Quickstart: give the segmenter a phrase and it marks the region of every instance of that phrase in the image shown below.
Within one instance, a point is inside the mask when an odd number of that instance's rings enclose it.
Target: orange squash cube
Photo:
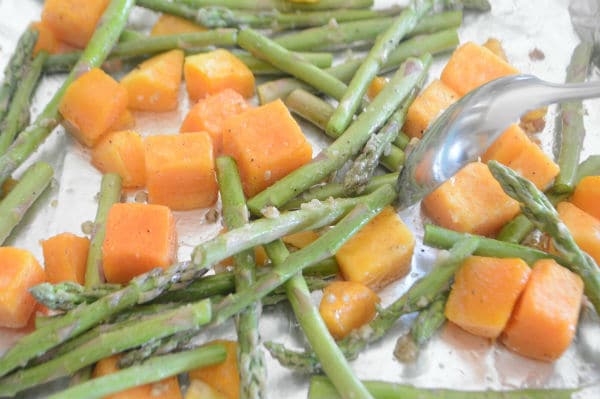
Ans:
[[[600,220],[600,176],[587,176],[581,180],[575,189],[571,201],[572,203],[582,210]]]
[[[494,258],[473,256],[467,259],[458,270],[445,307],[445,314],[448,319],[463,329],[475,335],[490,338],[495,338],[499,336],[508,321],[516,303],[527,282],[530,272],[528,265],[523,260],[516,258]]]
[[[80,0],[46,0],[42,13],[42,22],[48,26],[55,34],[59,40],[79,48],[84,48],[92,36],[99,21],[110,0],[87,0],[83,2]]]
[[[60,104],[59,110],[63,117],[65,126],[74,137],[83,144],[89,147],[93,147],[102,135],[106,133],[119,117],[127,109],[127,91],[117,82],[99,68],[95,68],[82,75],[69,86]]]
[[[104,399],[154,399],[158,398],[165,399],[182,399],[182,395],[180,389],[177,377],[173,376],[157,382],[135,387],[110,395],[104,397]],[[118,366],[119,355],[115,355],[108,358],[103,359],[96,363],[93,373],[93,378],[97,378],[117,372],[120,370]]]
[[[42,50],[50,54],[55,54],[59,52],[60,47],[60,42],[57,38],[52,30],[47,26],[42,21],[32,23],[32,28],[38,31],[38,37],[35,45],[33,51],[33,56],[37,55],[38,52]]]
[[[446,109],[460,97],[456,92],[439,80],[434,80],[414,101],[410,106],[408,110],[403,130],[408,136],[413,137],[421,138],[431,123]]]
[[[36,305],[36,301],[28,290],[32,287],[45,281],[45,275],[44,271],[32,254],[28,251],[12,247],[0,247],[0,327],[19,328],[26,326]]]
[[[92,164],[96,167],[103,173],[116,173],[121,176],[123,187],[130,188],[143,187],[146,182],[145,155],[144,145],[141,137],[137,132],[131,131],[118,131],[106,134],[92,150]]]
[[[216,390],[212,387],[206,383],[198,379],[190,380],[190,384],[186,392],[184,399],[229,399],[229,397]]]
[[[188,95],[194,102],[211,94],[215,94],[227,88],[233,89],[246,98],[252,97],[254,93],[254,88],[255,80],[253,74],[247,66],[233,54],[223,49],[220,49],[207,53],[198,54],[186,57],[184,67],[184,73]]]
[[[135,110],[160,112],[173,110],[177,108],[179,91],[182,77],[182,70],[184,54],[182,50],[176,49],[155,56],[143,62],[125,76],[121,81],[121,85],[127,90],[128,96],[128,104],[129,108]]]
[[[506,55],[503,47],[501,43],[498,39],[494,38],[488,38],[488,39],[483,45],[483,47],[487,48],[489,50],[497,56],[504,61],[508,62],[508,59]]]
[[[217,364],[196,369],[189,372],[189,376],[191,381],[198,379],[204,382],[219,392],[223,394],[229,399],[239,399],[240,395],[240,385],[237,358],[237,342],[233,341],[219,340],[215,340],[208,344],[224,344],[227,354],[224,362]]]
[[[281,238],[283,242],[296,248],[301,249],[309,245],[315,241],[319,238],[319,234],[314,231],[309,230],[303,231],[295,233],[290,234]]]
[[[133,203],[119,203],[112,206],[109,212],[106,225],[106,233],[102,248],[104,274],[109,283],[126,283],[134,277],[159,267],[165,269],[176,261],[177,239],[174,219],[170,209],[164,206]]]
[[[85,284],[85,276],[86,266],[90,241],[87,237],[82,237],[69,233],[62,233],[41,242],[44,259],[45,271],[49,282],[55,284],[65,281],[71,281],[83,285]]]
[[[309,162],[312,156],[312,147],[306,139],[299,126],[280,99],[256,108],[249,109],[244,112],[229,118],[223,123],[223,134],[224,154],[231,156],[236,160],[242,182],[246,196],[251,197],[261,191],[299,167]]]
[[[367,94],[368,98],[372,100],[380,93],[388,82],[388,79],[384,77],[376,76],[371,82],[369,86],[368,85]]]
[[[562,202],[557,205],[557,210],[561,219],[567,227],[579,247],[586,252],[600,265],[600,220],[587,213],[571,203],[566,202]]]
[[[146,175],[149,202],[168,206],[174,210],[187,210],[211,206],[216,202],[218,195],[218,186],[216,181],[212,142],[207,132],[176,135],[164,135],[147,137],[145,141]]]
[[[208,132],[213,141],[213,148],[216,155],[220,155],[223,147],[223,123],[230,117],[241,113],[249,108],[249,104],[245,100],[239,93],[231,89],[226,89],[215,94],[199,100],[189,111],[184,120],[180,128],[180,132],[199,132],[203,131]]]
[[[107,130],[109,132],[113,132],[125,130],[129,130],[135,126],[135,118],[131,111],[130,112],[127,108]]]
[[[501,77],[518,73],[518,70],[513,67],[492,52],[488,49],[471,42],[467,42],[455,50],[443,71],[441,75],[441,80],[448,86],[461,96],[480,86],[493,80]]]
[[[178,34],[199,32],[206,31],[206,28],[192,22],[183,18],[167,14],[162,14],[152,28],[149,36],[157,36]]]
[[[583,295],[584,285],[580,277],[550,259],[544,259],[535,263],[528,282],[515,307],[511,317],[502,335],[502,342],[510,349],[524,356],[544,361],[552,361],[560,357],[569,346],[575,333]]]
[[[334,338],[339,340],[345,337],[354,330],[371,321],[374,317],[376,313],[376,305],[381,301],[376,293],[366,286],[360,283],[351,281],[334,281],[328,285],[323,291],[323,296],[320,303],[319,311],[329,331]]]
[[[519,213],[519,204],[505,193],[498,182],[494,178],[485,164],[475,162],[469,164],[458,172],[454,177],[447,181],[423,199],[424,208],[428,216],[437,224],[443,227],[457,231],[485,235],[493,235],[505,224]]]
[[[415,240],[411,232],[396,213],[393,207],[387,206],[374,218],[345,243],[338,251],[335,256],[344,279],[364,284],[372,289],[377,290],[394,281],[406,275],[410,269],[411,262],[415,244]]]
[[[531,141],[520,127],[513,123],[510,127],[505,130],[499,138],[495,140],[492,144],[486,151],[482,157],[482,161],[486,163],[491,160],[495,160],[505,165],[507,165],[526,149],[528,145]]]

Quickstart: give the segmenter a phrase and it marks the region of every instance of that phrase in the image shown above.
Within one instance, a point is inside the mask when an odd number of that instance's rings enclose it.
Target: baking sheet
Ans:
[[[423,349],[417,362],[409,365],[398,363],[392,355],[397,336],[411,324],[411,316],[403,318],[384,340],[369,347],[352,365],[360,378],[408,383],[423,387],[441,387],[461,389],[505,389],[591,386],[579,396],[585,398],[600,398],[600,324],[592,311],[583,313],[575,342],[559,360],[551,364],[526,359],[508,351],[500,345],[471,335],[449,324]],[[569,2],[565,0],[496,0],[490,13],[466,15],[460,34],[461,43],[470,40],[482,44],[489,36],[501,39],[510,62],[522,72],[534,74],[549,81],[562,82],[571,53],[578,40],[569,18],[568,9]],[[101,175],[89,163],[90,153],[73,142],[62,128],[57,128],[29,161],[20,169],[19,174],[34,161],[43,160],[55,167],[55,181],[5,244],[30,250],[39,260],[43,259],[39,241],[65,231],[82,235],[82,223],[94,218]],[[43,2],[34,0],[0,0],[0,69],[4,68],[18,37],[28,22],[39,18]],[[263,339],[287,343],[290,347],[299,348],[305,344],[292,313],[285,304],[265,309],[260,328]],[[216,235],[221,229],[220,221],[209,223],[203,218],[207,210],[175,213],[180,243],[179,260],[187,259],[193,246]],[[269,397],[306,398],[308,378],[283,368],[267,354]],[[189,105],[182,86],[179,111],[157,114],[136,112],[136,130],[145,135],[176,133]],[[397,298],[420,276],[429,271],[438,251],[417,244],[411,272],[405,279],[389,286],[379,293],[385,306]],[[582,158],[594,153],[600,153],[600,100],[585,101],[587,137]],[[63,76],[44,77],[33,102],[33,117],[40,111],[59,85]],[[414,208],[400,214],[421,242],[422,236],[422,219],[419,208]],[[552,152],[555,108],[551,106],[545,130],[539,135],[547,152]],[[132,27],[144,27],[157,16],[145,10],[136,9],[129,20]],[[206,339],[236,337],[232,325],[228,324],[220,328],[206,332]],[[316,150],[327,144],[328,140],[304,123],[303,128]],[[0,350],[10,345],[19,336],[8,330],[0,330]],[[430,79],[438,77],[448,57],[436,57],[430,72]],[[42,398],[52,390],[50,385],[27,392],[23,397]],[[532,59],[529,53],[537,48],[545,55],[543,60]],[[375,2],[378,8],[405,2],[383,0]],[[128,194],[128,200],[133,201],[134,191]],[[313,294],[316,305],[320,299],[318,294]],[[597,79],[598,71],[594,69],[592,79]]]

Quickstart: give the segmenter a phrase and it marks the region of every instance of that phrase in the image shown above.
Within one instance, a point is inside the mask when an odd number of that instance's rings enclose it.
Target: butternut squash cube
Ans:
[[[501,77],[518,73],[518,70],[513,67],[492,52],[488,49],[471,42],[467,42],[455,50],[443,71],[441,75],[441,80],[452,89],[461,96],[480,86],[493,80]]]
[[[84,48],[92,36],[99,21],[110,0],[87,0],[83,2],[80,0],[46,0],[42,13],[42,20],[55,34],[58,39],[71,45],[80,48]]]
[[[319,307],[319,311],[329,331],[334,338],[338,340],[343,338],[354,330],[371,321],[374,317],[376,313],[376,305],[380,300],[376,293],[366,286],[360,283],[351,281],[334,281],[327,286],[324,290],[322,299]]]
[[[143,62],[121,79],[121,83],[128,93],[128,102],[129,108],[134,110],[159,112],[170,111],[177,108],[179,91],[182,77],[182,70],[184,54],[182,50],[176,49],[155,56]]]
[[[498,39],[494,38],[488,38],[488,39],[483,45],[483,47],[487,48],[489,50],[497,56],[504,61],[508,62],[508,60],[501,42]]]
[[[208,133],[202,132],[177,135],[164,135],[147,137],[145,141],[146,175],[149,202],[168,206],[174,210],[187,210],[211,206],[216,202],[218,195],[218,186],[216,181],[212,142]]]
[[[338,250],[335,256],[342,274],[346,280],[362,283],[372,289],[377,290],[394,281],[406,275],[410,269],[411,261],[415,244],[415,240],[411,232],[396,213],[393,207],[388,206],[360,230]]]
[[[191,381],[187,391],[184,399],[228,399],[228,397],[216,390],[206,383],[198,379]]]
[[[107,132],[113,132],[125,130],[129,130],[135,126],[135,118],[131,111],[130,112],[127,108],[108,129]]]
[[[251,197],[299,167],[309,162],[312,156],[312,149],[297,123],[281,100],[277,100],[256,108],[249,109],[244,112],[229,118],[223,123],[223,134],[224,154],[231,156],[236,160],[246,196]]]
[[[368,98],[372,100],[378,95],[388,82],[388,81],[389,80],[384,77],[376,76],[371,82],[369,86],[368,85],[367,94]]]
[[[63,117],[66,129],[80,142],[89,147],[93,147],[127,108],[127,91],[114,79],[97,67],[82,75],[69,86],[60,104],[59,110]]]
[[[145,186],[146,181],[145,154],[144,145],[141,137],[137,132],[131,131],[119,131],[106,134],[92,150],[92,164],[96,167],[103,173],[116,173],[120,175],[122,179],[122,184],[124,188],[133,188]]]
[[[233,89],[246,98],[252,97],[254,93],[254,88],[255,80],[253,74],[247,66],[233,54],[223,49],[219,49],[214,51],[206,53],[198,54],[186,57],[184,68],[184,74],[189,97],[194,102],[211,94],[215,94],[227,88]]]
[[[174,219],[170,209],[164,206],[133,203],[119,203],[112,206],[109,212],[106,225],[106,233],[102,248],[104,274],[109,283],[126,283],[134,277],[159,267],[165,269],[176,261],[177,239]]]
[[[62,233],[41,242],[43,251],[45,270],[48,282],[55,284],[65,281],[69,281],[84,285],[85,283],[85,273],[90,241],[87,237],[82,237],[69,233]]]
[[[482,161],[486,163],[491,160],[495,160],[505,165],[507,165],[526,149],[526,148],[531,141],[520,127],[513,123],[510,127],[505,130],[499,138],[495,140],[492,144],[486,151],[482,157]]]
[[[445,314],[448,319],[466,331],[476,335],[488,338],[495,338],[500,335],[510,317],[512,310],[527,282],[530,272],[528,265],[523,260],[516,258],[494,258],[473,256],[467,259],[456,273],[454,283],[451,289],[445,309]]]
[[[413,137],[421,138],[431,123],[446,109],[460,97],[456,92],[439,80],[434,80],[415,100],[410,106],[408,110],[403,130],[408,136]]]
[[[600,176],[587,176],[580,181],[575,190],[571,199],[572,203],[582,210],[593,216],[600,221]]]
[[[184,120],[180,128],[180,132],[199,132],[203,131],[208,132],[212,139],[215,155],[220,155],[223,147],[223,126],[225,121],[230,117],[241,113],[249,108],[249,104],[245,100],[239,93],[231,89],[226,89],[215,94],[199,100],[189,111]]]
[[[585,212],[573,204],[566,202],[560,202],[556,208],[560,217],[571,233],[577,244],[582,250],[586,252],[600,265],[600,220]]]
[[[28,290],[32,287],[45,281],[45,275],[44,271],[32,254],[28,251],[12,247],[0,247],[0,327],[19,328],[26,326],[36,305],[36,301]]]
[[[55,54],[59,52],[60,46],[60,42],[57,38],[54,33],[47,25],[40,21],[32,23],[32,28],[38,31],[38,37],[35,45],[33,51],[33,56],[37,55],[38,52],[42,50],[50,54]]]
[[[301,249],[307,246],[319,238],[319,234],[314,231],[308,230],[304,231],[287,235],[287,236],[282,237],[282,241],[287,244],[299,249]]]
[[[167,14],[162,14],[152,28],[150,35],[151,36],[171,35],[176,34],[190,33],[206,31],[206,28],[192,22],[183,18]]]
[[[457,231],[483,235],[493,235],[505,224],[519,213],[519,204],[505,193],[498,182],[494,178],[485,164],[475,162],[469,164],[459,171],[454,177],[447,181],[423,199],[424,208],[428,216],[437,224],[443,227]]]
[[[237,342],[233,341],[215,340],[208,344],[222,344],[226,347],[227,355],[225,361],[221,363],[196,369],[189,372],[190,381],[197,380],[201,380],[219,392],[223,394],[229,399],[239,399],[240,393],[240,385],[237,358]]]

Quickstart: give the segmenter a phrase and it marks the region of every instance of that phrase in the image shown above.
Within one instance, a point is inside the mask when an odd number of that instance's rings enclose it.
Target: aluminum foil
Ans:
[[[499,344],[473,336],[448,323],[442,330],[421,352],[417,362],[408,365],[397,362],[393,356],[395,340],[410,324],[412,318],[408,315],[381,341],[368,348],[352,365],[360,378],[413,384],[420,387],[440,387],[460,389],[490,389],[590,387],[578,396],[585,398],[600,398],[600,324],[596,315],[588,309],[583,312],[575,341],[564,355],[555,363],[544,363],[527,359],[510,352]],[[481,14],[466,13],[460,33],[461,42],[471,41],[482,43],[490,37],[501,39],[510,62],[522,72],[534,74],[549,81],[563,82],[571,53],[579,39],[572,26],[568,11],[569,0],[493,0],[492,12]],[[65,231],[82,235],[82,224],[94,218],[101,174],[91,166],[89,152],[78,145],[61,128],[57,128],[29,161],[19,170],[18,174],[34,161],[43,160],[52,164],[55,169],[55,180],[5,244],[30,250],[38,259],[42,260],[40,240]],[[43,2],[39,0],[0,0],[0,68],[4,68],[18,37],[28,22],[39,19]],[[418,207],[400,214],[418,238],[411,271],[406,278],[387,287],[379,293],[383,305],[387,305],[402,294],[416,279],[429,271],[439,251],[421,245],[423,219]],[[292,313],[286,304],[265,309],[260,328],[263,340],[283,342],[295,349],[306,345]],[[212,224],[205,220],[206,210],[176,213],[180,244],[179,260],[187,259],[193,246],[216,235],[221,228],[220,220]],[[282,367],[267,354],[269,397],[303,398],[307,396],[308,379]],[[179,111],[157,114],[136,112],[136,130],[145,135],[176,133],[189,105],[182,87]],[[587,135],[583,157],[600,152],[600,100],[585,101]],[[39,112],[60,84],[62,76],[44,77],[33,102],[33,116]],[[555,107],[550,107],[546,128],[538,136],[547,152],[552,153]],[[136,9],[129,21],[133,28],[146,28],[157,16],[145,10]],[[303,128],[316,151],[328,143],[327,139],[304,123]],[[206,333],[206,339],[235,338],[233,327],[229,324]],[[13,331],[0,329],[0,351],[9,346],[20,336]],[[22,397],[42,398],[65,381],[32,390]],[[430,72],[430,79],[438,77],[449,56],[438,56]],[[376,7],[384,7],[405,1],[379,0]],[[128,200],[133,202],[136,191],[127,193]],[[596,68],[591,79],[596,80],[599,74]],[[313,294],[316,305],[320,299],[318,294]],[[544,58],[531,56],[534,50]]]

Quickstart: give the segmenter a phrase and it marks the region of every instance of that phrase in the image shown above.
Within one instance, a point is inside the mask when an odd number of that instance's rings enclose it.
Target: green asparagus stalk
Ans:
[[[255,75],[280,75],[284,74],[281,70],[264,61],[258,59],[245,52],[233,52]],[[323,53],[317,52],[313,53],[307,52],[295,52],[294,55],[320,68],[330,68],[333,62],[333,55],[330,53]]]
[[[138,31],[126,29],[124,29],[119,38],[119,43],[129,42],[130,41],[141,40],[148,37],[143,33]]]
[[[320,26],[326,25],[334,20],[338,23],[363,20],[393,16],[399,14],[401,10],[399,7],[392,7],[388,9],[375,10],[363,9],[359,10],[355,9],[345,9],[288,13],[287,14],[279,13],[274,13],[271,24],[261,26],[257,24],[252,26],[259,28],[270,28],[275,31],[295,29]]]
[[[196,328],[210,321],[211,317],[211,304],[209,300],[204,300],[194,304],[184,305],[179,308],[146,318],[123,328],[105,333],[87,342],[81,346],[65,354],[33,367],[22,369],[0,380],[0,396],[13,395],[28,388],[42,384],[73,373],[80,369],[106,357],[138,346],[152,339],[159,339],[177,332]]]
[[[121,177],[117,174],[110,173],[103,175],[102,178],[97,211],[86,264],[85,281],[85,286],[89,288],[101,284],[104,280],[104,275],[102,269],[102,245],[105,237],[106,229],[106,222],[110,208],[116,203],[120,202],[121,192]]]
[[[299,10],[304,11],[332,10],[341,8],[350,9],[371,8],[373,5],[373,0],[320,0],[315,3],[296,3],[285,0],[176,0],[176,2],[182,3],[194,8],[198,8],[214,6],[219,6],[234,9],[243,9],[255,11],[259,10],[266,11],[276,9],[283,11],[295,11]]]
[[[0,156],[0,185],[4,182],[38,147],[58,124],[61,118],[58,109],[60,103],[69,85],[82,73],[92,68],[100,66],[114,44],[118,39],[126,23],[130,11],[134,4],[134,0],[112,0],[101,18],[100,23],[78,62],[61,86],[34,122],[19,135],[4,155]]]
[[[88,381],[82,384],[71,387],[61,392],[49,396],[48,399],[98,399],[123,390],[137,386],[152,383],[193,369],[223,362],[226,357],[226,348],[220,344],[212,344],[212,345],[180,353],[153,358],[142,364]]]
[[[43,162],[38,162],[29,167],[22,177],[13,188],[0,202],[0,246],[7,239],[11,232],[18,224],[29,209],[51,182],[53,175],[53,170],[51,166]]]
[[[595,261],[578,247],[568,229],[560,219],[556,211],[548,199],[529,181],[521,177],[513,171],[495,161],[490,161],[488,165],[492,173],[508,195],[520,202],[522,212],[537,228],[550,236],[565,265],[580,276],[584,282],[586,295],[595,308],[596,312],[600,314],[600,270]]]
[[[482,12],[486,12],[491,10],[491,5],[488,0],[444,0],[445,7],[450,8],[456,8],[463,9],[461,8]]]
[[[410,93],[421,79],[431,61],[431,56],[426,55],[418,59],[410,59],[406,62],[409,66],[400,69],[386,86],[349,128],[346,132],[325,149],[310,163],[294,171],[248,201],[248,206],[252,212],[257,213],[267,205],[281,206],[313,185],[323,180],[334,171],[338,169],[352,156],[360,151],[371,135],[381,127]]]
[[[91,303],[105,296],[120,290],[122,287],[117,284],[96,284],[85,287],[73,282],[66,281],[56,284],[42,283],[33,287],[29,290],[32,295],[38,302],[51,309],[56,310],[71,310],[83,303]]]
[[[600,175],[600,155],[594,155],[590,156],[578,166],[577,170],[576,179],[576,184],[578,184],[584,177],[596,175]]]
[[[560,168],[560,172],[556,179],[552,189],[557,193],[570,193],[574,189],[577,166],[582,148],[585,135],[585,129],[583,121],[584,112],[581,100],[559,104],[560,132],[561,141],[558,162]],[[567,69],[566,79],[566,83],[584,82],[587,77],[594,45],[593,43],[584,41],[577,46],[574,51],[569,65]]]
[[[38,84],[44,62],[47,57],[47,53],[42,50],[35,58],[23,74],[17,88],[14,93],[8,112],[4,120],[0,124],[0,154],[4,154],[14,139],[19,130],[25,127],[29,122],[30,115],[29,111],[31,98]]]

